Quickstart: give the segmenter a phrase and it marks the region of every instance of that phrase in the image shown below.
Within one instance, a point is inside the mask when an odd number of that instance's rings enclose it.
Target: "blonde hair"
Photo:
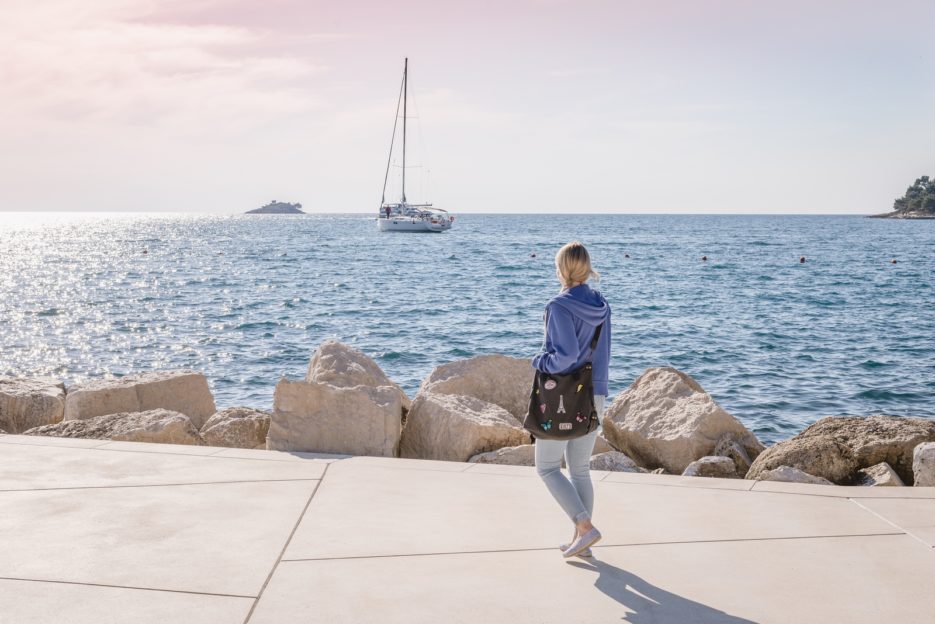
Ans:
[[[569,288],[576,284],[585,283],[590,277],[598,281],[601,277],[592,267],[589,254],[585,246],[576,240],[565,245],[556,253],[555,262],[557,275],[564,288]]]

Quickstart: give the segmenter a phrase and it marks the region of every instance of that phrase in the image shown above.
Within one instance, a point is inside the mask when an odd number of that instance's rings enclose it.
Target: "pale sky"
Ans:
[[[655,1],[521,0],[483,1],[151,0],[0,0],[0,211],[60,210],[241,212],[275,199],[301,202],[308,212],[371,212],[378,207],[403,61],[408,55],[423,141],[422,164],[431,169],[431,197],[438,206],[457,212],[875,213],[885,211],[918,175],[935,175],[935,4],[929,1]]]

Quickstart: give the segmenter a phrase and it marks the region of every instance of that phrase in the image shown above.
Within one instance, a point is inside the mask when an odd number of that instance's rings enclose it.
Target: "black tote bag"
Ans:
[[[533,381],[527,413],[522,426],[536,439],[563,440],[574,439],[589,434],[597,425],[598,418],[593,399],[592,366],[590,361],[581,367],[566,374],[553,374],[536,371]],[[592,355],[598,341],[603,323],[597,327],[589,349]]]

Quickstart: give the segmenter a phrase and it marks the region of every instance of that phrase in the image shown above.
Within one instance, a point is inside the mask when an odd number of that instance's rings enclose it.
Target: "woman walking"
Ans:
[[[556,275],[562,286],[560,293],[549,301],[546,307],[545,339],[542,352],[533,358],[532,365],[539,372],[554,375],[565,375],[584,368],[590,363],[594,413],[598,421],[588,425],[586,434],[570,439],[535,439],[535,463],[538,473],[553,496],[574,524],[575,532],[571,542],[560,547],[564,557],[591,556],[590,547],[602,537],[592,523],[594,493],[590,477],[590,459],[598,432],[607,394],[611,329],[610,322],[610,307],[602,294],[587,284],[588,279],[600,277],[592,267],[588,250],[576,240],[563,246],[555,256]],[[564,454],[571,480],[562,475],[560,465]],[[545,387],[555,386],[555,382],[545,381]]]

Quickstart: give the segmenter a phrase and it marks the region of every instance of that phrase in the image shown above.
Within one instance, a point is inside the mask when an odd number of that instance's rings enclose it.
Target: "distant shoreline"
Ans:
[[[911,212],[891,211],[893,212],[871,215],[867,218],[886,219],[922,220],[935,220],[935,215],[923,214],[915,212]]]
[[[601,212],[579,213],[557,212],[488,212],[456,211],[456,214],[474,216],[513,216],[524,217],[539,216],[543,217],[562,216],[566,217],[581,216],[688,217],[825,217],[850,218],[891,218],[889,214],[845,213],[726,213],[646,212]],[[183,215],[195,217],[233,217],[247,215],[249,211],[203,211],[195,212],[179,210],[117,211],[95,210],[45,210],[39,209],[31,211],[17,210],[5,210],[0,207],[0,215],[36,216],[41,215],[96,215],[108,217],[129,216],[176,216]],[[346,211],[310,212],[292,213],[308,216],[356,216],[376,218],[376,211]],[[933,219],[927,216],[918,219]]]

